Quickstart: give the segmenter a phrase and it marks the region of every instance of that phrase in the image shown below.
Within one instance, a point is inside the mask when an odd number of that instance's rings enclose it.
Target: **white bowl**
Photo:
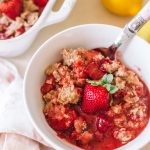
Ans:
[[[75,150],[80,149],[64,141],[57,136],[54,130],[50,128],[46,121],[42,111],[43,105],[40,90],[40,86],[42,85],[44,78],[44,72],[47,66],[56,62],[60,59],[60,50],[63,48],[71,48],[84,47],[89,49],[93,48],[102,47],[106,47],[110,46],[117,36],[121,31],[121,29],[117,27],[106,25],[94,24],[89,25],[83,25],[71,28],[60,33],[54,36],[44,43],[34,55],[31,60],[28,67],[25,75],[24,86],[24,90],[25,104],[29,115],[34,126],[45,141],[51,145],[58,150]],[[150,89],[150,57],[150,45],[143,40],[137,37],[135,37],[131,42],[127,49],[124,51],[122,51],[123,57],[124,62],[140,74],[140,75],[144,80]],[[126,145],[117,149],[121,150],[135,150],[140,148],[146,144],[150,139],[150,122],[148,125],[140,135],[135,139]],[[140,67],[142,71],[138,71]]]
[[[37,22],[35,23],[33,27],[21,35],[17,37],[10,39],[4,40],[0,40],[0,56],[7,57],[12,57],[17,56],[25,52],[30,46],[35,38],[37,34],[43,27],[60,22],[64,20],[70,13],[76,1],[77,0],[64,0],[64,2],[61,7],[57,12],[52,11],[52,7],[53,7],[56,1],[57,0],[49,0],[49,1],[43,11]]]

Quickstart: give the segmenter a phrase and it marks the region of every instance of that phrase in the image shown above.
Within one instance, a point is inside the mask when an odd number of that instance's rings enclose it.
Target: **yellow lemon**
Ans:
[[[136,15],[139,10],[141,9],[143,2],[143,0],[101,0],[103,5],[111,12],[118,15],[123,16],[132,16]]]
[[[144,26],[138,33],[139,37],[140,36],[149,42],[150,42],[150,21],[148,22],[144,25]]]

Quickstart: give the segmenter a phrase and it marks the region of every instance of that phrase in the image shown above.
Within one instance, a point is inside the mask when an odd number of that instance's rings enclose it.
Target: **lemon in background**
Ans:
[[[135,16],[141,8],[143,4],[143,0],[101,0],[102,3],[105,7],[106,8],[111,12],[118,15],[123,16]]]
[[[138,33],[138,35],[146,40],[150,43],[150,21],[146,23],[143,27]]]

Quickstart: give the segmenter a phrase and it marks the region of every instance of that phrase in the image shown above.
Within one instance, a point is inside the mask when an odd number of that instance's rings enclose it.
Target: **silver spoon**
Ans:
[[[116,52],[120,46],[127,44],[129,44],[129,43],[131,40],[136,34],[150,18],[150,0],[135,17],[127,24],[125,26],[123,29],[123,30],[120,35],[119,35],[115,41],[110,47],[106,48],[98,48],[98,49],[104,56],[108,57],[112,60],[114,60],[116,56]]]

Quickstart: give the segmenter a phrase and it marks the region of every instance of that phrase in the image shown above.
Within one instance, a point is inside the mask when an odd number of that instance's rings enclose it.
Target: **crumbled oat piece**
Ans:
[[[20,16],[20,17],[26,21],[27,17],[30,13],[29,11],[24,11],[26,12],[22,12]]]
[[[56,80],[56,82],[60,81],[61,79],[61,77],[59,73],[57,73],[59,72],[55,70],[54,72],[53,70],[53,75]]]
[[[116,77],[115,79],[115,83],[119,90],[120,89],[124,89],[126,84],[126,81],[119,77]]]
[[[58,95],[58,101],[59,103],[64,105],[67,104],[77,104],[80,98],[80,95],[77,90],[74,86],[75,85],[64,85],[63,87],[58,89],[59,94]]]
[[[110,64],[111,63],[104,63],[103,66],[106,70],[106,71],[110,73],[115,73],[113,72],[117,71],[120,66],[120,62],[116,61],[114,61]]]
[[[86,55],[84,57],[88,62],[95,61],[96,61],[96,62],[101,60],[105,57],[99,52],[94,50],[87,50],[84,55]]]
[[[129,120],[128,123],[128,127],[131,128],[136,129],[143,126],[140,125],[140,122],[137,122]]]
[[[35,4],[33,0],[24,0],[23,5],[24,12],[25,11],[34,12],[39,10],[39,7],[36,5]]]
[[[23,24],[21,20],[20,19],[16,19],[16,21],[12,21],[12,22],[7,28],[6,33],[5,31],[6,35],[10,36],[8,35],[11,35],[16,32],[16,30],[23,26]]]
[[[139,80],[138,76],[132,71],[127,71],[127,76],[126,81],[127,79],[128,84],[132,84],[142,86],[142,84]]]
[[[98,61],[96,60],[101,60],[105,57],[100,53],[97,54],[99,55],[95,55],[93,59],[93,60]]]
[[[80,117],[78,118],[74,121],[74,126],[77,133],[81,133],[84,132],[87,128],[87,124],[85,120],[82,120],[84,119]]]
[[[51,91],[44,95],[43,96],[44,101],[47,103],[48,102],[52,102],[50,103],[56,104],[58,96],[58,92],[54,90],[51,90]]]
[[[113,137],[119,140],[123,143],[125,143],[131,140],[133,136],[133,133],[132,132],[127,130],[128,129],[123,128],[119,128],[121,129],[114,131],[113,135],[115,136]]]
[[[81,144],[88,144],[93,138],[93,134],[88,131],[86,131],[82,133],[78,140],[79,140],[83,143]]]
[[[64,112],[66,112],[66,108],[62,105],[55,105],[50,102],[49,102],[45,105],[44,110],[44,114],[47,116],[51,116],[52,118],[55,114],[55,119],[61,120],[62,119],[65,117],[66,119],[68,116],[69,115]]]
[[[47,69],[46,74],[53,74],[53,75],[56,80],[57,83],[58,81],[60,85],[63,85],[68,83],[73,84],[72,76],[70,70],[67,66],[64,66],[59,63],[57,63]]]
[[[47,102],[44,107],[43,111],[45,115],[48,115],[51,110],[52,110],[53,106],[54,105],[50,102]]]
[[[121,65],[115,73],[115,76],[118,77],[126,78],[125,77],[127,76],[126,69],[124,65],[122,65],[122,67]]]
[[[114,124],[118,127],[123,127],[127,125],[127,120],[126,116],[122,114],[123,115],[116,116],[114,119]]]
[[[115,106],[111,106],[111,108],[115,114],[120,114],[122,111],[122,106],[120,105],[113,105]]]
[[[6,16],[7,15],[2,14],[2,16],[0,18],[0,24],[4,24],[8,26],[12,21],[11,19]]]
[[[74,49],[64,49],[62,53],[63,55],[64,65],[70,66],[75,62],[83,59],[82,56],[85,52],[86,51],[88,50],[81,48],[79,48],[77,49],[72,50]]]
[[[56,63],[50,66],[46,69],[46,75],[49,75],[53,73],[53,71],[58,69],[61,65],[61,63]]]
[[[134,103],[138,101],[139,101],[139,97],[137,96],[136,91],[135,91],[129,90],[131,91],[128,91],[126,95],[124,97],[124,101],[126,101],[128,103]]]
[[[135,120],[142,120],[140,121],[144,120],[143,117],[144,119],[147,115],[146,111],[147,113],[146,105],[144,103],[140,102],[138,103],[133,104],[131,108],[128,113],[129,117],[130,115],[132,119]]]
[[[27,17],[27,22],[29,26],[30,26],[34,25],[37,20],[38,20],[38,16],[39,16],[38,12],[32,12],[34,13],[30,13]]]

